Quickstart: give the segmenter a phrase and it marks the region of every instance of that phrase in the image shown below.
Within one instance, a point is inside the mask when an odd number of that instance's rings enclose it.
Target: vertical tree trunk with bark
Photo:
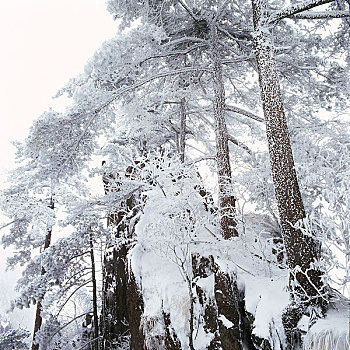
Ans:
[[[185,98],[182,98],[180,102],[180,128],[179,143],[179,147],[180,159],[181,163],[184,163],[185,157],[185,147],[186,127],[186,115]]]
[[[102,306],[100,325],[103,346],[104,350],[113,349],[120,341],[122,337],[129,334],[129,320],[127,308],[127,287],[128,277],[126,268],[126,264],[128,249],[127,244],[122,244],[117,247],[107,247],[107,252],[104,257],[103,273],[104,277],[103,283]],[[107,219],[107,226],[112,226],[116,227],[116,237],[120,238],[124,235],[127,228],[127,223],[125,216],[128,208],[120,208],[120,210],[110,214]],[[121,182],[117,181],[118,175],[106,174],[103,177],[105,192],[107,194],[111,191],[119,191],[118,187],[122,186]]]
[[[220,222],[220,231],[224,239],[228,239],[239,235],[236,229],[235,210],[235,197],[230,193],[231,187],[231,168],[229,156],[229,151],[227,133],[227,127],[225,117],[225,92],[222,74],[222,65],[219,52],[220,50],[218,43],[217,29],[214,23],[212,24],[210,30],[211,56],[213,73],[212,77],[213,81],[214,97],[213,103],[216,141],[216,155],[218,175],[219,218]]]
[[[313,262],[318,260],[320,255],[320,246],[312,235],[307,236],[293,226],[301,219],[305,218],[305,211],[297,179],[290,140],[279,83],[273,56],[273,45],[266,18],[267,10],[266,0],[252,0],[254,28],[254,44],[259,76],[259,81],[266,126],[266,130],[276,199],[278,206],[281,226],[287,257],[288,266],[291,271],[290,277],[292,297],[296,295],[303,305],[314,305],[324,308],[324,299],[319,295],[325,291],[321,278],[321,272],[316,268],[312,266]],[[294,283],[298,281],[298,286],[293,288]],[[298,322],[295,318],[292,323]]]
[[[42,315],[41,317],[42,309],[42,304],[40,299],[37,303],[36,307],[36,311],[34,324],[33,337],[32,345],[31,349],[34,350],[38,350],[39,348],[39,344],[35,342],[35,337],[37,333],[40,329],[42,324]],[[45,250],[49,247],[51,243],[52,229],[50,228],[47,233],[45,239],[44,246],[44,250]],[[49,208],[53,210],[54,210],[54,202],[53,197],[51,197],[50,202]],[[45,270],[43,266],[41,269],[41,275],[45,275]]]
[[[97,287],[96,278],[95,263],[94,252],[93,241],[92,228],[90,228],[90,252],[91,266],[93,293],[93,333],[94,341],[92,344],[92,349],[94,350],[98,350],[99,348],[99,323],[98,319],[97,300]]]

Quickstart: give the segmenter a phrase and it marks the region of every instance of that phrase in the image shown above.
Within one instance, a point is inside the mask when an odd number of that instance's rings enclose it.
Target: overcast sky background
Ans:
[[[54,104],[51,98],[70,78],[82,72],[86,61],[104,41],[112,37],[117,32],[117,27],[111,16],[106,10],[105,0],[0,0],[0,133],[0,189],[4,186],[6,170],[14,167],[14,148],[10,141],[25,139],[32,121],[50,106]],[[7,309],[9,300],[13,297],[13,289],[15,282],[19,275],[19,271],[9,272],[4,272],[7,252],[0,248],[0,315]],[[27,311],[8,316],[12,322],[31,329],[33,320],[32,313]],[[5,220],[0,216],[0,223]]]

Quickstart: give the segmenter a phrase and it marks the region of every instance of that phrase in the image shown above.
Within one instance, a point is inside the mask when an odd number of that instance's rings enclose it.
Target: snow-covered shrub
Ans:
[[[21,350],[25,350],[29,349],[29,347],[25,340],[25,339],[29,337],[30,333],[29,331],[20,328],[18,329],[10,329],[1,333],[0,334],[0,349],[3,350],[14,350],[12,349]]]

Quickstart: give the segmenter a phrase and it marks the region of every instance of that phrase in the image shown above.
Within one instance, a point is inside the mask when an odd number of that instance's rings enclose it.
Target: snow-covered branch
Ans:
[[[228,134],[227,135],[228,141],[232,143],[246,151],[247,153],[251,155],[252,153],[252,152],[248,146],[247,146],[243,143],[232,136]]]
[[[301,3],[296,4],[287,8],[274,12],[270,15],[270,22],[275,22],[285,18],[293,16],[316,7],[329,3],[333,2],[335,0],[309,0]]]
[[[345,18],[350,17],[350,12],[348,11],[318,11],[320,12],[312,11],[305,11],[305,12],[290,16],[290,18],[301,19],[325,19],[330,18],[328,19],[335,18]]]
[[[245,116],[262,123],[265,123],[265,120],[262,118],[256,115],[251,112],[238,107],[233,106],[229,105],[226,105],[226,109],[227,111],[237,113]]]

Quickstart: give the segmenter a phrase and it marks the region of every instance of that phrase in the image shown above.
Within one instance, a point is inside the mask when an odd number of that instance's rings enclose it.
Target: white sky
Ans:
[[[50,99],[56,92],[71,77],[82,71],[85,62],[90,57],[103,41],[113,36],[117,29],[112,17],[106,10],[105,0],[0,0],[0,114],[1,126],[0,135],[1,167],[7,164],[11,159],[7,146],[11,140],[25,137],[32,120],[41,114],[52,103]]]
[[[0,189],[3,185],[5,168],[13,168],[14,156],[14,148],[10,145],[10,141],[24,139],[33,120],[52,104],[51,97],[72,77],[82,71],[87,60],[101,44],[105,40],[112,37],[117,32],[117,27],[111,16],[106,10],[105,0],[0,0]],[[18,271],[5,273],[4,269],[7,253],[0,248],[0,314],[7,306],[8,301],[13,297],[13,286],[19,275]],[[30,312],[17,313],[9,318],[15,323],[19,322],[31,330],[33,318]],[[4,220],[0,216],[0,223]]]

